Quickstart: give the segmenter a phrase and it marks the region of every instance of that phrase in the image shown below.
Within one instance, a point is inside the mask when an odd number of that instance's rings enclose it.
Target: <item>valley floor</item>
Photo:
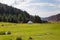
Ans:
[[[4,35],[0,35],[0,40],[16,40],[17,37],[21,37],[22,39],[23,40],[29,40],[29,37],[32,37],[32,40],[60,40],[60,23],[51,23],[41,24],[35,23],[37,24],[20,24],[12,23],[0,22],[0,32],[3,31],[5,32],[10,31],[11,33],[11,35],[6,35],[8,34]]]

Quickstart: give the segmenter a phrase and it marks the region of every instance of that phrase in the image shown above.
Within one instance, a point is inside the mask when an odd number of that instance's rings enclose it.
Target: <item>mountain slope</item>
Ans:
[[[1,4],[0,2],[0,14],[8,13],[9,14],[16,14],[24,12],[23,11],[19,9],[9,6],[5,5],[7,4]]]
[[[45,18],[44,19],[44,20],[51,21],[60,21],[60,13],[56,15],[55,15]]]
[[[23,11],[20,9],[15,8],[11,6],[5,5],[7,4],[1,4],[0,2],[0,21],[4,22],[8,22],[21,23],[26,23],[30,20],[37,23],[41,23],[42,21],[39,16],[34,16],[30,15],[25,11]]]

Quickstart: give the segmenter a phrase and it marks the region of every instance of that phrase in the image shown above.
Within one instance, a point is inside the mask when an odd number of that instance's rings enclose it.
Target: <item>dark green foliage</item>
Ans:
[[[29,40],[32,40],[32,37],[29,37]]]
[[[34,16],[30,15],[25,11],[23,11],[19,9],[9,6],[8,6],[4,4],[1,4],[0,2],[0,21],[4,22],[8,22],[19,23],[26,23],[30,20],[34,22],[35,23],[41,23],[42,21],[40,17],[38,16]]]
[[[42,23],[42,21],[40,17],[39,16],[35,16],[34,19],[35,19],[35,23]]]
[[[10,35],[12,33],[9,31],[8,30],[7,35]]]
[[[5,31],[1,31],[0,34],[1,35],[5,35]]]
[[[48,21],[42,20],[42,23],[50,23]]]
[[[22,40],[22,38],[21,37],[17,37],[16,40]]]
[[[4,25],[5,24],[0,25],[3,27]]]

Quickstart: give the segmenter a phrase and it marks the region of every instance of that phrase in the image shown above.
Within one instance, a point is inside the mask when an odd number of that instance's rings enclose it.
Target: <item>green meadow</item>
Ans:
[[[0,35],[0,40],[16,40],[17,37],[21,37],[22,39],[23,40],[30,40],[29,37],[33,37],[32,38],[31,40],[60,40],[60,23],[49,23],[43,24],[45,23],[41,24],[36,23],[34,24],[35,23],[31,24],[21,24],[17,23],[19,24],[14,23],[0,22],[0,32],[3,31],[8,32],[6,31],[10,31],[12,33],[9,35],[5,34],[7,35]]]

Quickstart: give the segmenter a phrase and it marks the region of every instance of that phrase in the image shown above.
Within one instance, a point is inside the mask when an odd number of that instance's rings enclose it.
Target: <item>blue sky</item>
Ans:
[[[0,0],[0,2],[8,5],[11,6],[24,10],[25,10],[31,15],[39,15],[41,17],[47,17],[52,15],[56,15],[56,14],[60,13],[60,0]]]

